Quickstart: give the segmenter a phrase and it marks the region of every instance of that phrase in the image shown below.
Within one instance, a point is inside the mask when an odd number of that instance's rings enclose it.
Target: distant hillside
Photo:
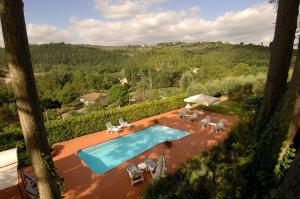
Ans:
[[[30,45],[33,64],[36,72],[42,72],[49,71],[53,65],[82,66],[91,66],[99,68],[114,68],[114,71],[119,71],[125,67],[153,67],[157,68],[162,67],[186,69],[191,68],[198,68],[202,66],[209,67],[211,66],[232,67],[238,64],[243,63],[253,66],[268,66],[269,52],[268,47],[252,45],[235,45],[219,42],[205,42],[203,43],[164,43],[153,46],[107,46],[79,45],[56,43],[37,45]],[[5,65],[4,54],[4,49],[0,47],[0,65],[3,69]]]
[[[243,63],[253,66],[267,66],[269,59],[269,52],[268,48],[263,46],[247,45],[238,45],[226,44],[219,42],[211,42],[207,43],[196,43],[188,44],[184,43],[172,44],[160,44],[154,47],[150,48],[146,51],[134,54],[136,55],[129,58],[133,62],[139,61],[139,64],[144,65],[155,65],[181,67],[185,68],[206,66],[221,66],[232,67],[238,64]]]
[[[49,44],[35,45],[30,45],[30,49],[32,58],[32,62],[34,66],[41,65],[51,66],[52,65],[60,65],[60,64],[73,66],[84,65],[94,66],[101,65],[111,65],[116,66],[120,64],[120,62],[128,57],[126,53],[119,50],[104,50],[97,48],[93,47],[76,45],[60,43],[53,43]],[[0,64],[1,66],[5,65],[4,54],[4,50],[2,47],[0,50]]]

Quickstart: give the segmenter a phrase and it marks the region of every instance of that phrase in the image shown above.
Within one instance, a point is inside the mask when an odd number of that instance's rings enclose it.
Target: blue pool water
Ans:
[[[107,142],[96,145],[85,149],[79,150],[77,154],[86,164],[94,173],[103,173],[134,157],[158,144],[167,140],[177,140],[190,134],[188,132],[175,129],[164,126],[156,125],[133,133],[126,136],[111,140]]]

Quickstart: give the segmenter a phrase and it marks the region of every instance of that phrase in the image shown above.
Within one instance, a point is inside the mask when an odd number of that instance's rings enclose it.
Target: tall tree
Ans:
[[[277,6],[278,7],[274,39],[270,46],[271,52],[268,75],[267,79],[262,107],[262,111],[259,118],[256,129],[259,134],[259,138],[255,150],[256,152],[253,159],[255,177],[253,178],[256,194],[259,198],[263,198],[270,193],[267,191],[276,187],[279,179],[277,174],[280,172],[280,165],[278,161],[278,155],[280,155],[280,149],[287,133],[289,124],[292,120],[295,100],[295,88],[290,85],[287,93],[287,80],[293,49],[295,34],[297,26],[297,20],[299,8],[299,0],[279,0]],[[287,105],[292,101],[293,105]],[[292,114],[288,112],[292,110]],[[297,75],[296,73],[292,75]]]
[[[47,199],[60,198],[60,193],[59,188],[56,183],[55,172],[50,154],[50,150],[46,134],[42,113],[40,108],[32,66],[26,30],[23,8],[23,4],[22,0],[0,0],[0,14],[7,62],[12,79],[12,83],[21,125],[28,153],[31,160],[32,166],[37,179],[40,198]]]
[[[269,121],[271,117],[275,112],[280,101],[286,89],[287,78],[292,56],[295,33],[297,26],[298,9],[299,5],[299,0],[278,0],[278,7],[274,38],[270,46],[271,50],[271,55],[270,59],[268,75],[264,94],[264,98],[262,106],[262,110],[260,119],[258,123],[258,131],[262,130]]]
[[[291,80],[289,83],[288,89],[285,95],[284,99],[283,104],[280,111],[281,121],[287,131],[286,135],[284,139],[284,143],[282,149],[279,159],[282,159],[283,156],[286,152],[293,140],[300,127],[300,36],[299,38],[298,45],[298,49],[297,53],[296,62],[292,76]]]
[[[300,38],[299,36],[297,56],[296,62],[292,76],[291,80],[289,83],[288,89],[284,97],[283,103],[281,107],[279,112],[280,122],[283,127],[283,137],[280,143],[283,143],[279,157],[279,160],[282,160],[288,149],[293,141],[298,144],[295,146],[298,147],[297,153],[293,163],[289,169],[286,173],[283,179],[279,188],[279,192],[277,198],[288,198],[290,199],[295,198],[295,199],[300,197],[300,185],[299,187],[300,179],[300,172],[299,168],[300,164],[300,147],[298,146],[300,142],[298,134],[296,137],[297,132],[299,134],[300,124]]]
[[[298,152],[291,167],[289,169],[285,175],[279,188],[277,198],[280,199],[299,199],[300,197],[300,152],[300,146],[298,149]]]

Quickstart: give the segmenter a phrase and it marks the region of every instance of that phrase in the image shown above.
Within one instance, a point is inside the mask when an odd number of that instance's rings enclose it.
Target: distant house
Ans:
[[[121,79],[120,78],[120,83],[123,85],[128,84],[128,81],[126,77],[125,77]]]
[[[129,103],[135,103],[136,101],[136,99],[134,97],[134,93],[132,92],[130,93],[129,94]]]
[[[199,70],[199,68],[195,68],[191,71],[195,74],[197,74]]]
[[[80,101],[84,103],[85,105],[92,104],[93,104],[97,102],[102,103],[106,103],[107,98],[107,94],[105,93],[95,92],[91,92],[93,93],[89,93],[84,95],[80,97]]]

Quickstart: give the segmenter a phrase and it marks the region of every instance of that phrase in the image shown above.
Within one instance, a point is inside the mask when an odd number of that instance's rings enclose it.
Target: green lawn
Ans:
[[[206,106],[200,105],[199,108],[212,112],[220,113],[226,115],[232,115],[241,116],[245,113],[244,112],[241,107],[240,103],[239,103],[235,101],[226,100],[210,106]]]

